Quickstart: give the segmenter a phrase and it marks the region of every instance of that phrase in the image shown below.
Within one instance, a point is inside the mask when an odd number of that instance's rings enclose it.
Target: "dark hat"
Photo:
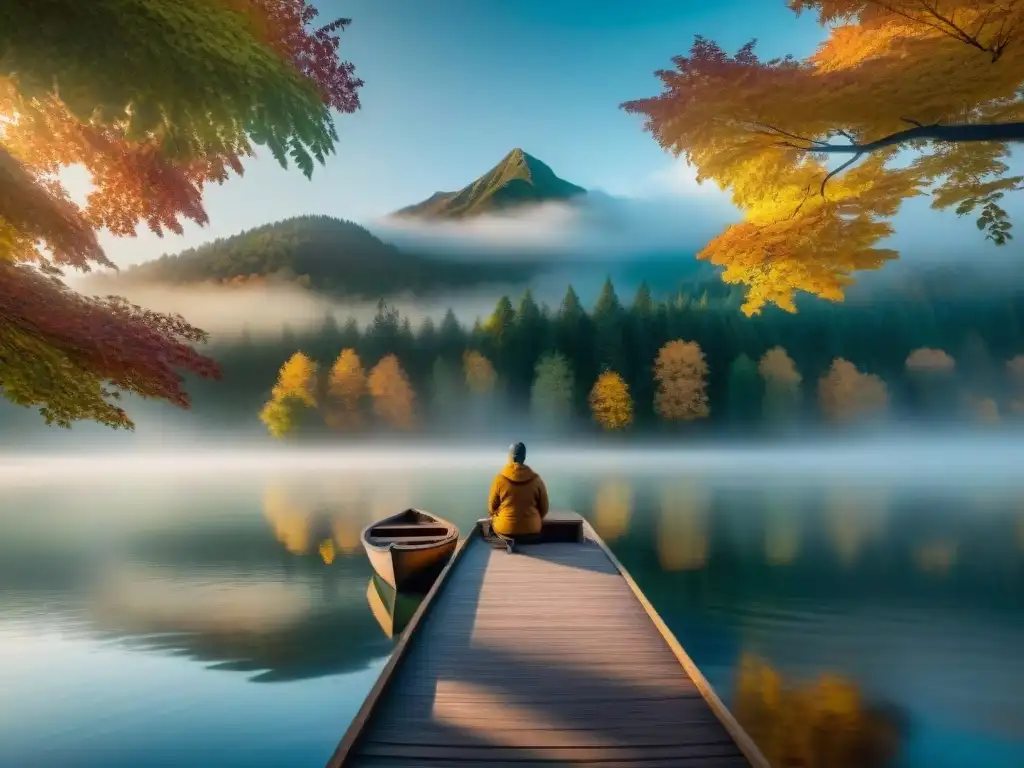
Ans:
[[[525,444],[521,442],[518,442],[511,445],[509,449],[509,460],[513,463],[518,464],[522,464],[525,462],[526,454],[526,448]]]

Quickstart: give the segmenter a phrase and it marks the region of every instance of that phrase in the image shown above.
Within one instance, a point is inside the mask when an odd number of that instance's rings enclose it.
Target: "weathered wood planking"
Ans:
[[[523,547],[511,555],[487,545],[473,529],[410,622],[391,658],[327,767],[390,768],[394,766],[533,766],[572,765],[661,767],[681,766],[769,768],[766,760],[733,719],[627,573],[589,525],[584,522],[582,543],[548,543]],[[553,520],[580,519],[572,513],[552,513]]]

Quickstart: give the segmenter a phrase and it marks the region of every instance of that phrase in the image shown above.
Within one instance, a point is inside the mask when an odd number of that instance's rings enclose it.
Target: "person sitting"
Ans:
[[[534,538],[542,531],[543,521],[549,510],[549,501],[546,487],[540,476],[525,463],[526,447],[522,442],[517,442],[509,449],[509,460],[505,467],[496,475],[492,483],[489,500],[489,510],[492,532],[505,540],[510,552],[515,541],[525,543]]]

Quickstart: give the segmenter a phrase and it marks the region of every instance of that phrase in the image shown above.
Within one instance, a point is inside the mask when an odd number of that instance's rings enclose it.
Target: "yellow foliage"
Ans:
[[[889,765],[900,751],[901,724],[880,710],[867,707],[859,690],[851,681],[834,674],[822,674],[815,680],[800,684],[789,682],[765,661],[746,652],[741,658],[736,685],[734,712],[736,718],[757,744],[769,763],[774,766],[805,766],[809,768],[855,768]]]
[[[497,375],[489,359],[475,350],[465,350],[463,357],[463,362],[466,385],[470,392],[475,395],[485,395],[494,392],[497,379]]]
[[[589,402],[594,420],[602,427],[607,430],[614,430],[625,429],[633,422],[633,402],[627,385],[620,375],[610,370],[600,375],[591,390],[589,397]]]
[[[363,424],[362,403],[367,391],[366,375],[359,357],[354,349],[343,349],[329,372],[327,394],[331,401],[327,415],[330,426],[340,429],[357,429]]]
[[[675,59],[675,71],[659,73],[664,91],[657,96],[624,104],[625,110],[645,116],[645,127],[662,146],[696,167],[698,182],[710,180],[729,193],[745,220],[729,227],[698,254],[723,268],[725,281],[749,286],[744,312],[756,313],[768,302],[794,312],[793,291],[806,291],[831,300],[840,300],[855,271],[880,267],[898,254],[879,245],[893,230],[892,219],[903,200],[928,193],[933,208],[978,215],[978,227],[998,245],[1009,239],[1007,214],[998,204],[1005,193],[1020,188],[1022,177],[1009,175],[1008,142],[1020,140],[1019,121],[1024,120],[1024,4],[999,0],[890,0],[884,3],[859,0],[789,0],[792,10],[816,10],[822,24],[829,24],[828,38],[809,59],[758,60],[752,42],[730,57],[716,43],[698,37],[688,56]]]
[[[296,352],[284,364],[280,369],[277,382],[273,388],[272,392],[274,399],[281,400],[291,397],[298,400],[307,406],[313,408],[317,406],[317,364],[302,352]]]
[[[395,355],[387,355],[371,370],[367,382],[369,392],[372,396],[374,413],[386,424],[397,429],[408,430],[413,428],[415,424],[414,403],[415,395],[407,376]]]
[[[945,350],[929,348],[919,348],[910,353],[905,362],[905,366],[908,371],[935,372],[949,372],[955,369],[955,361]]]
[[[708,370],[703,353],[697,343],[675,340],[667,343],[661,348],[655,362],[654,377],[658,384],[655,396],[655,411],[663,420],[686,421],[709,417],[709,409],[706,385]]]
[[[297,412],[306,406],[295,397],[278,398],[274,397],[265,404],[259,415],[260,420],[265,424],[271,436],[278,439],[286,437],[295,432],[297,425]]]
[[[841,358],[836,358],[828,373],[823,376],[819,382],[819,397],[822,409],[827,418],[838,423],[849,422],[860,416],[880,413],[888,407],[889,398],[886,385],[880,378],[872,374],[861,373],[853,364]]]
[[[324,563],[328,565],[332,564],[336,556],[334,541],[330,538],[322,540],[318,548],[318,551]]]

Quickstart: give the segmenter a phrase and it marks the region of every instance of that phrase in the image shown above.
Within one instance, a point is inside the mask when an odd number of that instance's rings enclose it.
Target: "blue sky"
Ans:
[[[189,226],[182,237],[155,238],[143,228],[137,238],[102,238],[110,256],[120,264],[133,263],[292,215],[322,213],[360,221],[380,216],[441,190],[459,188],[494,165],[509,150],[518,146],[549,164],[560,176],[580,185],[619,194],[640,195],[653,188],[671,191],[676,178],[672,160],[641,128],[641,120],[617,109],[622,101],[658,94],[661,85],[652,72],[670,65],[670,57],[687,52],[695,34],[705,35],[733,51],[754,36],[764,56],[809,54],[825,34],[811,16],[796,17],[781,0],[720,0],[704,3],[685,0],[628,2],[613,0],[448,0],[431,4],[418,0],[319,0],[322,17],[350,16],[354,21],[343,37],[342,52],[365,81],[360,112],[337,119],[340,140],[336,154],[308,180],[295,169],[283,172],[270,157],[249,162],[245,176],[209,190],[206,197],[211,223],[206,227]]]

